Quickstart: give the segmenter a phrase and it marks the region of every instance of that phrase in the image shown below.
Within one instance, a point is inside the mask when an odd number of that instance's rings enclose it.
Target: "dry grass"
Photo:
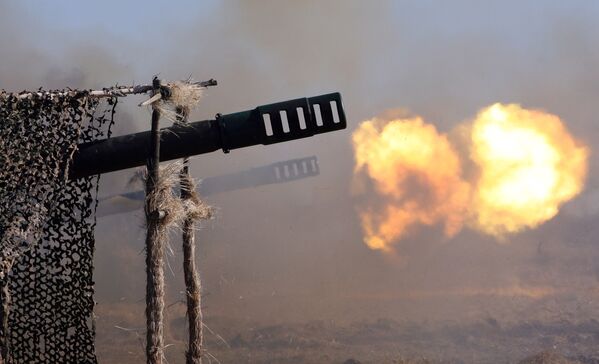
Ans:
[[[173,82],[166,85],[172,93],[167,99],[163,99],[158,102],[156,106],[160,111],[162,116],[174,122],[179,122],[183,116],[189,115],[189,112],[198,105],[202,97],[204,87],[194,83],[190,80]]]
[[[182,162],[178,161],[160,167],[159,178],[154,190],[146,195],[146,213],[157,211],[161,213],[161,225],[166,228],[176,228],[181,229],[185,219],[190,218],[196,220],[201,220],[210,219],[213,215],[213,210],[210,206],[203,202],[197,193],[195,181],[189,177],[184,186],[180,186],[180,172],[183,166]],[[176,189],[178,187],[185,188],[191,197],[187,199],[181,199]],[[148,177],[145,174],[144,180]]]

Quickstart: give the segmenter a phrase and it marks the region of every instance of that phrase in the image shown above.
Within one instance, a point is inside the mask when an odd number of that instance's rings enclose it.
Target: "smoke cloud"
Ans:
[[[518,103],[525,109],[542,109],[560,117],[582,146],[599,144],[596,113],[599,79],[599,7],[590,2],[503,1],[499,2],[382,1],[378,2],[343,1],[177,2],[154,4],[110,0],[99,3],[44,2],[0,2],[0,87],[9,90],[74,87],[101,87],[117,84],[148,83],[156,73],[164,80],[217,78],[220,86],[209,89],[192,119],[199,120],[286,99],[337,91],[342,92],[349,130],[282,144],[207,155],[193,159],[192,172],[196,178],[224,175],[284,160],[317,155],[320,169],[318,177],[224,193],[207,198],[217,209],[217,218],[203,226],[198,235],[198,265],[202,273],[208,325],[215,330],[322,319],[346,322],[383,317],[399,320],[473,319],[491,316],[501,321],[543,316],[549,301],[559,308],[557,317],[589,317],[598,312],[594,291],[599,275],[599,253],[595,246],[599,163],[590,156],[585,190],[561,206],[557,215],[536,228],[505,236],[506,244],[497,244],[495,238],[475,229],[458,229],[464,223],[449,211],[432,208],[439,202],[463,206],[449,190],[462,185],[459,177],[441,168],[458,163],[466,180],[476,168],[469,164],[468,146],[455,141],[456,127],[487,105]],[[400,178],[404,196],[426,211],[417,220],[426,227],[401,230],[401,259],[364,246],[360,207],[372,200],[374,210],[383,204],[376,177],[364,185],[364,194],[355,196],[352,134],[362,121],[396,107],[405,107],[420,117],[428,139],[443,156],[439,171],[421,173],[420,179]],[[143,328],[144,267],[142,211],[99,218],[96,233],[96,277],[99,353],[104,359],[125,342],[139,348],[135,334],[114,327]],[[132,97],[120,103],[116,133],[121,134],[149,129],[149,112],[136,106],[140,99]],[[178,242],[173,236],[168,283],[170,309],[166,315],[174,321],[183,315],[179,305],[183,284]],[[132,170],[102,176],[101,196],[125,192]],[[448,178],[448,191],[430,194],[432,178]],[[168,340],[178,352],[183,339],[174,325]],[[111,361],[126,362],[130,357],[125,349]],[[414,183],[426,183],[420,194],[412,195]],[[237,320],[221,325],[218,316]],[[119,345],[109,344],[113,337],[120,337]],[[457,163],[451,156],[451,148],[458,154]],[[435,163],[434,156],[419,163]]]

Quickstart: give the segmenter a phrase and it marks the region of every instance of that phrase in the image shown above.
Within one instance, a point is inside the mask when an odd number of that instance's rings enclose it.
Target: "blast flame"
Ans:
[[[470,152],[467,157],[461,157],[446,135],[440,134],[432,124],[426,124],[420,117],[384,119],[375,118],[363,122],[353,134],[356,176],[366,175],[379,199],[369,201],[359,212],[366,244],[372,249],[391,250],[393,244],[401,240],[414,225],[443,225],[446,236],[454,236],[465,225],[485,233],[499,237],[528,228],[534,228],[557,215],[560,205],[582,192],[587,169],[588,149],[571,136],[558,117],[538,110],[528,110],[514,104],[506,105],[496,104],[482,110],[473,121],[463,128],[469,131],[466,148]],[[464,177],[462,168],[466,164],[473,166],[474,173]]]
[[[463,224],[469,193],[469,185],[460,179],[461,169],[460,160],[446,137],[438,133],[434,126],[425,124],[421,118],[391,120],[388,124],[376,118],[362,123],[353,135],[356,160],[355,173],[364,171],[373,182],[376,190],[384,199],[381,211],[376,211],[369,207],[360,213],[366,244],[373,249],[389,249],[390,242],[400,239],[404,236],[411,225],[418,224],[430,225],[442,223],[446,234],[451,236],[460,230]]]
[[[588,151],[571,136],[557,116],[538,111],[524,109],[517,105],[507,105],[495,104],[481,111],[473,123],[471,157],[479,170],[473,205],[477,215],[471,224],[482,231],[496,236],[520,231],[525,228],[533,228],[556,216],[562,204],[571,199],[582,191],[586,175]]]

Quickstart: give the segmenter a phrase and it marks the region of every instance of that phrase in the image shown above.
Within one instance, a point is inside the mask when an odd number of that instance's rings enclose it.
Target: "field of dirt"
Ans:
[[[501,364],[506,363],[563,363],[599,364],[599,321],[572,322],[567,320],[549,322],[531,321],[517,323],[501,322],[491,317],[470,323],[451,321],[433,323],[398,321],[386,319],[340,324],[330,321],[315,321],[304,323],[290,323],[265,326],[242,320],[219,317],[206,317],[206,337],[209,363],[337,363],[341,364],[392,363],[398,364],[417,363],[457,363]],[[138,363],[144,360],[143,346],[145,338],[139,317],[125,316],[117,317],[102,316],[98,321],[98,330],[111,335],[100,335],[97,347],[100,362]],[[167,357],[170,364],[183,363],[183,353],[185,349],[185,316],[171,319],[167,332]]]

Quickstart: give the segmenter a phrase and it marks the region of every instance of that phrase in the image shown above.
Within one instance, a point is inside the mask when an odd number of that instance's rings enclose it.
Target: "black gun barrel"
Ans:
[[[221,149],[226,153],[233,149],[262,144],[266,145],[304,138],[322,133],[345,129],[347,124],[340,93],[333,93],[314,97],[298,99],[261,106],[251,110],[231,114],[219,115],[213,120],[199,121],[162,129],[161,140],[160,161],[166,161],[195,155],[208,153]],[[74,156],[70,173],[71,178],[80,178],[145,165],[148,155],[150,140],[150,132],[146,131],[92,142],[79,145]]]

